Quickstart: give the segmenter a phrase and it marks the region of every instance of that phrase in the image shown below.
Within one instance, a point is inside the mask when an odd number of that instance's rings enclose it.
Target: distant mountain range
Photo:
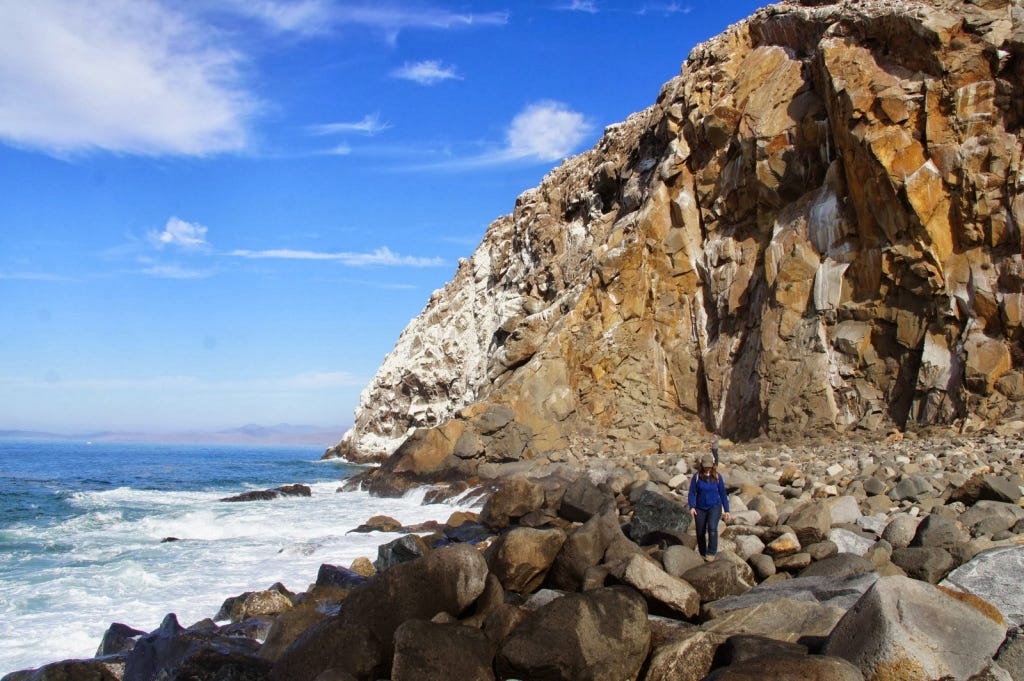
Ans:
[[[82,440],[108,442],[116,441],[127,442],[156,442],[202,444],[263,444],[332,446],[339,440],[344,428],[328,429],[319,426],[282,424],[266,426],[254,424],[248,424],[238,428],[215,431],[189,430],[182,431],[156,432],[105,431],[71,434],[20,430],[0,430],[0,439]]]

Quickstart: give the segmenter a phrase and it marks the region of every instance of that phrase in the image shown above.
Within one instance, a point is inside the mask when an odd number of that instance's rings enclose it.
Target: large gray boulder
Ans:
[[[666,572],[650,558],[643,554],[637,553],[612,567],[612,572],[620,581],[633,587],[651,601],[661,604],[686,617],[694,616],[699,612],[701,596],[689,583]]]
[[[701,681],[710,671],[720,647],[726,639],[722,635],[698,630],[694,630],[674,638],[653,650],[643,681]]]
[[[481,511],[480,522],[493,529],[498,530],[508,527],[511,522],[543,507],[546,499],[546,492],[544,487],[540,484],[524,478],[512,478],[507,480],[496,490],[488,496]]]
[[[906,577],[881,577],[846,614],[832,632],[824,649],[824,654],[845,658],[859,668],[866,679],[968,679],[986,668],[1005,637],[1006,629],[971,606],[951,597],[932,585]]]
[[[767,604],[779,600],[806,602],[838,608],[843,612],[856,603],[878,578],[878,573],[870,572],[863,574],[847,577],[812,576],[795,578],[771,583],[763,583],[742,595],[727,597],[704,606],[704,614],[711,618],[717,618],[733,610],[749,608],[753,606]]]
[[[714,618],[701,625],[703,630],[727,636],[738,634],[755,634],[790,642],[813,640],[824,640],[844,614],[845,610],[835,606],[808,601],[779,598],[739,608],[733,608],[716,614]]]
[[[941,584],[956,590],[974,594],[993,604],[1012,626],[1024,627],[1024,546],[1006,546],[989,549],[978,554],[969,561],[948,574]]]
[[[955,565],[954,557],[945,549],[936,547],[909,547],[893,550],[891,558],[892,562],[912,578],[935,584],[945,577]]]
[[[537,679],[571,681],[619,681],[636,678],[647,656],[651,635],[645,600],[631,588],[608,587],[555,599],[530,614],[501,644],[494,665],[501,678]]]
[[[800,573],[800,577],[820,576],[838,578],[843,578],[875,571],[876,567],[871,561],[861,556],[849,553],[839,553],[830,557],[813,563]]]
[[[430,619],[441,612],[457,617],[484,592],[488,570],[485,560],[475,548],[465,545],[455,545],[435,550],[423,558],[397,565],[354,590],[345,600],[339,614],[328,618],[304,632],[281,653],[271,671],[271,681],[313,681],[321,672],[337,668],[359,678],[385,678],[389,676],[393,654],[393,637],[398,626],[410,619]]]
[[[505,590],[523,594],[530,593],[540,586],[566,539],[566,533],[559,529],[538,529],[523,527],[516,527],[502,534],[488,551],[487,560],[491,572],[498,578]]]
[[[811,501],[797,508],[786,521],[786,524],[792,528],[802,546],[820,542],[828,538],[831,527],[831,510],[829,505],[821,501]]]
[[[910,543],[909,547],[924,547],[949,548],[969,540],[969,536],[954,520],[932,513],[925,517],[917,527],[913,538]]]
[[[580,477],[568,485],[560,502],[558,513],[561,517],[574,522],[585,522],[594,516],[615,509],[615,501],[612,495],[600,489],[585,477]]]
[[[788,653],[751,659],[717,669],[706,677],[704,681],[863,681],[864,677],[854,665],[841,658],[816,655],[803,655]]]
[[[453,679],[460,681],[493,681],[493,646],[484,633],[477,629],[459,624],[444,624],[418,620],[409,620],[398,627],[395,633],[395,649],[391,677],[391,681],[449,681]]]
[[[744,593],[752,589],[755,585],[751,568],[741,561],[733,562],[722,558],[711,563],[704,563],[687,571],[681,577],[684,581],[689,583],[698,593],[702,603],[719,600],[719,599]]]
[[[549,572],[548,581],[552,586],[569,591],[578,591],[583,581],[587,570],[596,566],[603,560],[605,553],[613,542],[629,543],[619,524],[617,513],[607,513],[593,516],[580,527],[571,532],[563,544]]]
[[[969,530],[972,536],[992,535],[1000,531],[1010,529],[1018,522],[1024,518],[1024,508],[1015,504],[996,501],[980,500],[959,516],[958,521]]]

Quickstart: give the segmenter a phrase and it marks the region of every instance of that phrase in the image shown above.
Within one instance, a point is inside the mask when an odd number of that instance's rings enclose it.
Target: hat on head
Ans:
[[[700,462],[702,468],[712,468],[715,464],[713,456],[709,454],[704,454],[701,459]]]

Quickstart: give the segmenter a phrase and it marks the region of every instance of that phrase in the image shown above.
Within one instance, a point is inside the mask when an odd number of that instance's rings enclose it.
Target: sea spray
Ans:
[[[315,464],[316,450],[309,448],[235,448],[227,447],[96,445],[87,449],[63,443],[0,443],[0,498],[23,509],[0,520],[0,659],[0,675],[62,659],[93,656],[104,631],[114,621],[148,631],[156,628],[165,614],[173,611],[184,625],[215,615],[224,598],[281,582],[294,591],[306,590],[323,562],[348,566],[358,556],[376,557],[377,547],[397,535],[349,532],[374,514],[386,514],[406,524],[445,519],[456,509],[470,507],[472,497],[446,504],[423,505],[424,489],[398,499],[373,498],[364,492],[338,493],[339,479],[358,470],[349,466]],[[312,496],[243,503],[222,503],[220,498],[243,491],[299,482],[311,486]]]

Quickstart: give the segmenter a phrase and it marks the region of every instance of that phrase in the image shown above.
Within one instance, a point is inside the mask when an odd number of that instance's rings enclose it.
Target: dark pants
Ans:
[[[697,544],[698,550],[701,556],[716,556],[718,548],[718,527],[722,514],[723,508],[720,504],[707,509],[696,509],[695,522],[696,522]]]

